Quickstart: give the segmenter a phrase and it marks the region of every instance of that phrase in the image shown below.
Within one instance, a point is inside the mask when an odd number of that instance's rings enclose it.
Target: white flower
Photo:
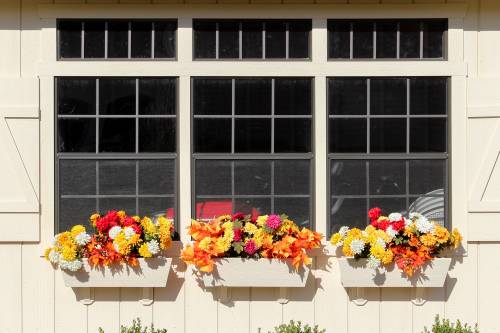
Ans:
[[[119,252],[120,249],[118,244],[114,242],[113,241],[113,246],[116,252]]]
[[[392,222],[396,222],[401,220],[402,218],[402,214],[398,213],[391,213],[388,217],[388,219]]]
[[[380,245],[385,249],[386,249],[386,242],[381,238],[377,238],[376,242]]]
[[[158,241],[154,239],[147,243],[147,244],[149,252],[153,255],[155,255],[159,253],[160,249]]]
[[[356,239],[351,242],[350,247],[351,250],[355,255],[360,254],[362,253],[365,247],[365,244],[363,240],[359,239]]]
[[[70,271],[75,272],[81,269],[83,265],[82,261],[78,260],[68,261],[62,259],[59,261],[59,265],[61,269]]]
[[[405,227],[410,225],[412,222],[412,220],[410,219],[404,218]]]
[[[110,239],[115,239],[122,230],[123,229],[119,226],[114,226],[109,230],[108,234]]]
[[[56,264],[59,262],[60,258],[60,254],[56,251],[53,249],[51,249],[48,255],[48,258],[51,263]]]
[[[390,226],[386,229],[386,233],[392,238],[393,238],[399,233],[393,229],[392,226]]]
[[[339,234],[343,237],[345,237],[346,236],[348,231],[349,231],[349,227],[348,226],[344,226],[339,229]]]
[[[435,225],[425,217],[421,216],[423,217],[418,218],[415,223],[417,230],[421,233],[430,233],[434,231],[434,229]]]
[[[126,238],[128,240],[133,236],[136,234],[133,228],[131,227],[128,227],[124,228],[125,239]]]
[[[368,232],[364,230],[362,232],[362,236],[364,237],[368,237]]]
[[[373,256],[370,255],[368,258],[367,265],[367,267],[372,269],[376,269],[380,267],[381,261]]]
[[[75,241],[78,245],[83,246],[84,246],[91,241],[91,236],[85,232],[82,232],[75,237]]]

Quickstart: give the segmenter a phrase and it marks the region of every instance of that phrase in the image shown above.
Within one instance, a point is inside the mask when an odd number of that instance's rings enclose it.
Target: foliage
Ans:
[[[471,327],[467,324],[462,324],[458,319],[456,323],[452,323],[447,319],[440,319],[439,316],[436,316],[433,326],[431,331],[429,331],[426,326],[423,333],[480,333],[476,324],[474,328]]]
[[[120,333],[167,333],[167,329],[155,329],[153,323],[149,328],[147,327],[142,328],[141,321],[138,317],[136,320],[133,320],[132,326],[128,327],[124,326],[121,326]],[[103,329],[99,327],[99,333],[105,333]]]
[[[318,326],[311,327],[308,325],[302,326],[302,324],[299,320],[297,323],[293,321],[289,321],[291,322],[287,324],[283,324],[279,326],[274,328],[274,333],[324,333],[327,331],[323,330],[319,330]]]

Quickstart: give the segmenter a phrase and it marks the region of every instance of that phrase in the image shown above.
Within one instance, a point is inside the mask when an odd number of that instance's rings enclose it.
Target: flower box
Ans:
[[[143,258],[137,258],[138,266],[133,266],[122,264],[116,264],[108,266],[99,266],[92,269],[86,259],[83,263],[83,266],[79,271],[73,272],[65,270],[61,270],[64,282],[67,287],[142,287],[146,288],[159,287],[166,287],[172,260],[171,258],[159,257],[145,259]]]
[[[293,266],[291,260],[270,259],[218,258],[213,260],[215,261],[215,269],[210,273],[203,273],[203,282],[205,287],[304,287],[306,283],[310,270],[307,266],[303,265],[297,271]]]
[[[382,274],[378,268],[377,270],[367,267],[368,259],[338,258],[341,277],[341,282],[344,287],[355,287],[359,288],[370,287],[443,287],[451,262],[451,258],[436,258],[424,265],[421,270],[416,272],[411,278],[396,267],[394,263],[385,266],[386,272]]]

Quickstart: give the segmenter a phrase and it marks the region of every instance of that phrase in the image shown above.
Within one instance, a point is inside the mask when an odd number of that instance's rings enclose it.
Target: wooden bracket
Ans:
[[[94,288],[87,287],[84,287],[80,288],[75,288],[75,290],[76,296],[78,301],[84,305],[88,306],[94,303],[95,297],[94,299],[95,291],[94,293]]]
[[[146,287],[142,288],[142,298],[138,301],[144,306],[149,306],[153,304],[154,302],[154,288],[149,287]]]
[[[356,287],[354,288],[350,288],[349,293],[350,298],[353,303],[358,306],[364,306],[367,302],[368,301],[365,297],[365,289],[360,287]]]
[[[218,289],[219,297],[219,301],[224,302],[222,303],[227,302],[229,301],[231,297],[230,296],[230,289],[227,287],[219,287]]]
[[[289,302],[288,293],[288,289],[285,287],[281,287],[277,289],[279,290],[278,291],[279,295],[277,302],[281,304],[286,304]]]
[[[425,288],[419,287],[417,288],[413,288],[414,290],[414,296],[412,300],[411,301],[414,305],[419,306],[421,306],[425,304],[426,302],[426,300],[424,296],[425,294]]]

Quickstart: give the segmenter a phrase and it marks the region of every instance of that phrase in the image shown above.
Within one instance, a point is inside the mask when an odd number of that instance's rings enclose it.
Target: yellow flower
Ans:
[[[218,238],[215,244],[215,251],[219,254],[225,253],[226,252],[230,249],[231,245],[231,241],[228,240],[223,237],[222,238]]]
[[[208,252],[210,251],[210,245],[212,241],[211,237],[204,237],[199,243],[199,245],[198,245],[201,250]]]
[[[268,215],[261,215],[263,216],[258,216],[256,222],[257,225],[261,227],[264,226],[268,218]]]
[[[162,216],[158,218],[159,231],[160,239],[160,247],[163,251],[164,250],[170,247],[172,242],[171,236],[172,222],[172,221]]]
[[[100,215],[96,213],[92,215],[91,215],[89,219],[93,226],[95,226],[96,221],[100,218]]]
[[[370,247],[370,254],[374,257],[382,261],[382,260],[386,254],[386,250],[384,248],[381,244],[376,244]]]
[[[226,230],[233,230],[233,223],[230,221],[226,222],[225,221],[222,225],[222,228]]]
[[[118,211],[117,214],[117,216],[121,219],[125,218],[126,214],[125,211]]]
[[[438,243],[441,244],[448,242],[450,234],[449,233],[447,229],[439,225],[436,225],[435,227],[434,234]]]
[[[246,223],[244,227],[244,232],[245,232],[249,234],[253,235],[258,229],[256,225],[252,223]]]
[[[128,243],[133,246],[139,244],[141,241],[141,237],[140,239],[141,235],[139,234],[135,234],[129,239]]]
[[[430,234],[425,234],[421,236],[420,237],[420,241],[426,246],[430,247],[435,246],[437,241],[438,241],[434,235]]]
[[[382,264],[386,265],[392,262],[393,260],[393,254],[391,250],[386,250],[384,254],[381,259]]]
[[[299,232],[299,230],[296,224],[292,221],[288,219],[285,219],[280,226],[276,232],[276,234],[280,235],[280,236],[285,234],[286,233],[291,229],[292,234],[293,233],[295,232]]]
[[[132,218],[135,222],[139,223],[137,222],[140,222],[140,217],[138,216],[133,216]]]
[[[452,234],[453,244],[454,248],[458,248],[459,247],[462,240],[463,239],[462,236],[457,229],[453,229]]]
[[[342,235],[341,237],[340,233],[336,233],[334,234],[333,234],[330,240],[331,244],[335,246],[339,245],[339,244],[342,240]]]
[[[254,233],[253,235],[253,239],[255,243],[257,248],[261,248],[263,245],[264,244],[268,244],[269,242],[269,236],[272,238],[272,236],[271,236],[267,234],[263,228],[258,228]],[[272,243],[272,239],[271,240]]]
[[[76,259],[77,252],[75,247],[64,247],[62,250],[62,258],[67,261],[72,261]]]
[[[218,217],[217,218],[216,220],[220,223],[230,222],[231,220],[231,215],[222,215]]]
[[[74,238],[81,233],[86,231],[85,227],[82,225],[76,225],[72,227],[71,232],[71,236]]]
[[[49,255],[52,250],[52,248],[47,248],[44,252],[44,258],[47,260],[49,260]]]
[[[146,235],[152,236],[156,234],[157,230],[157,229],[155,225],[151,219],[147,217],[144,217],[140,222],[140,224],[142,227]]]
[[[143,258],[148,258],[152,257],[152,253],[149,250],[148,245],[145,243],[140,246],[139,251],[140,256],[145,257]]]

